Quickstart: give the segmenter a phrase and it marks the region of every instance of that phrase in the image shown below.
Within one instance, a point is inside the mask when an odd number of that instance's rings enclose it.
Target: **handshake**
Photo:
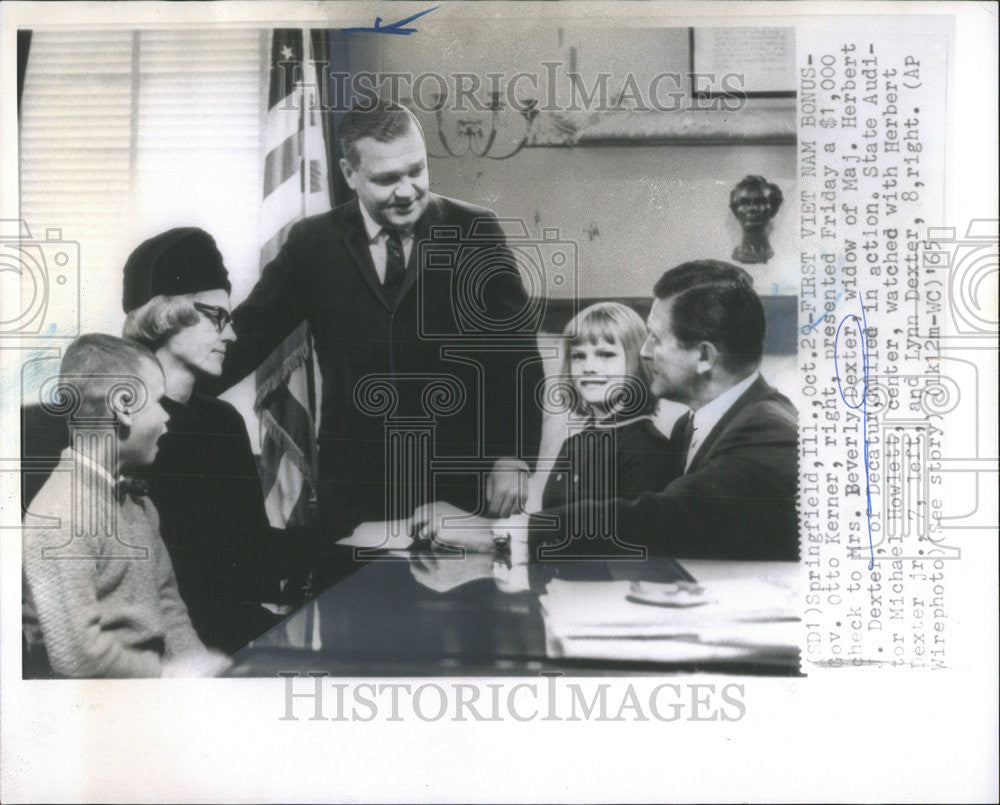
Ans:
[[[485,553],[493,551],[495,547],[494,534],[494,526],[497,520],[469,513],[452,504],[440,500],[417,508],[407,522],[407,533],[415,541]]]
[[[499,459],[487,479],[485,492],[489,517],[474,515],[446,502],[439,501],[423,505],[417,508],[406,524],[406,533],[415,541],[436,543],[442,546],[460,548],[475,552],[492,552],[497,545],[494,535],[497,521],[515,515],[523,510],[527,497],[527,468],[524,462],[512,459]]]
[[[473,514],[447,502],[437,501],[419,506],[408,519],[402,520],[361,523],[348,538],[340,540],[339,545],[365,550],[386,550],[409,551],[415,543],[480,553],[492,553],[503,541],[494,537],[500,523],[515,523],[525,517],[521,513],[527,496],[526,469],[522,462],[511,462],[504,467],[506,460],[499,460],[487,481],[486,494],[487,512],[485,516]]]

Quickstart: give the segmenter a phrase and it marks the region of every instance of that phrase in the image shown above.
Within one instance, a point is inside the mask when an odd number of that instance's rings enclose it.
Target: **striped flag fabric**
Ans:
[[[291,227],[304,217],[325,212],[331,208],[318,80],[315,70],[315,57],[304,60],[305,47],[314,45],[301,29],[276,29],[271,33],[269,93],[262,129],[264,159],[260,265],[262,270],[278,253]],[[255,408],[261,421],[261,472],[268,518],[273,526],[282,528],[310,523],[317,474],[316,429],[317,393],[311,335],[307,323],[301,324],[257,370]]]

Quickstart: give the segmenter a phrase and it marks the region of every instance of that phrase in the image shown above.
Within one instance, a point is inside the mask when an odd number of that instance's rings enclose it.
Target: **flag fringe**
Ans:
[[[310,486],[314,486],[313,470],[310,458],[306,456],[301,448],[276,419],[271,412],[265,409],[260,414],[261,425],[269,438],[273,439],[289,457],[301,472],[305,480]]]
[[[257,387],[254,408],[256,413],[261,414],[271,393],[281,386],[285,385],[294,371],[311,359],[311,351],[308,339],[309,334],[305,333],[296,347],[285,355],[280,355],[281,348],[275,351],[261,366],[257,371],[256,380]]]

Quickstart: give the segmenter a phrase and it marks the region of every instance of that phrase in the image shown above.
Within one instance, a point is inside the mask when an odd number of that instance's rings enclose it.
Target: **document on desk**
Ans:
[[[360,524],[349,536],[341,540],[337,544],[342,546],[368,550],[405,550],[411,547],[414,541],[407,531],[405,521],[374,521]]]
[[[628,581],[586,582],[553,580],[541,598],[550,656],[600,659],[618,657],[632,660],[668,662],[689,660],[693,658],[721,659],[752,652],[796,648],[798,619],[794,592],[757,579],[719,579],[701,589],[702,604],[672,607],[651,605],[633,600],[634,584]]]

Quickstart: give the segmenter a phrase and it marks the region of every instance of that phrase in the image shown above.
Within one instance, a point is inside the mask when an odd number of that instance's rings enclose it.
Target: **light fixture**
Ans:
[[[537,99],[528,99],[508,106],[504,101],[500,92],[496,91],[490,93],[482,111],[465,110],[451,114],[446,111],[448,99],[447,92],[436,93],[430,110],[434,113],[437,129],[438,141],[444,149],[444,153],[429,152],[432,157],[459,157],[470,156],[498,160],[507,159],[515,155],[527,145],[533,133],[535,122],[539,114]],[[506,136],[509,127],[512,136]]]

